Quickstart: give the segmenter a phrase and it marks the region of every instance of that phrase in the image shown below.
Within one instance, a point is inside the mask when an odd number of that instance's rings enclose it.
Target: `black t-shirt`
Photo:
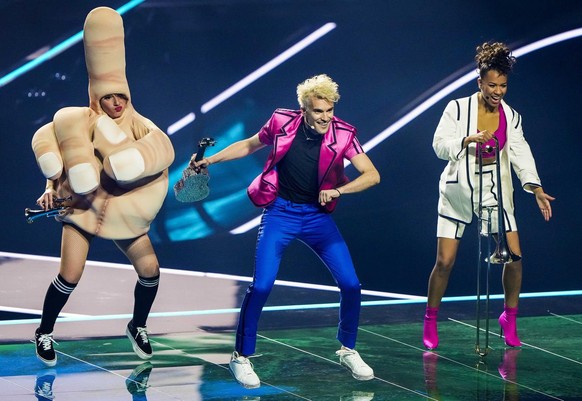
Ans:
[[[277,169],[279,180],[279,188],[278,195],[284,199],[303,204],[308,203],[317,203],[319,191],[318,174],[318,164],[323,136],[302,123],[298,130],[290,148],[282,160],[277,163]]]

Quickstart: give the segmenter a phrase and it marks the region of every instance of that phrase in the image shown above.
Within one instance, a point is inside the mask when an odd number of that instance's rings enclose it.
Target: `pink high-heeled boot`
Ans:
[[[437,349],[439,342],[437,326],[437,317],[439,308],[434,308],[426,306],[426,312],[424,318],[423,338],[423,342],[426,348],[430,350]]]
[[[498,320],[502,330],[502,332],[505,336],[505,341],[506,345],[513,347],[518,347],[522,345],[517,333],[517,327],[516,320],[518,309],[517,307],[513,308],[505,305],[504,308],[504,312],[500,316]]]

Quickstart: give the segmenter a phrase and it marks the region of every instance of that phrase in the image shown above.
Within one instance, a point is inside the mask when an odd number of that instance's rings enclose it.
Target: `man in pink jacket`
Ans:
[[[342,348],[336,352],[342,365],[350,370],[354,378],[367,381],[374,377],[373,370],[366,364],[355,350],[360,308],[361,289],[348,248],[330,214],[341,196],[362,191],[380,182],[380,175],[363,150],[356,136],[356,128],[334,116],[334,107],[339,98],[338,85],[325,74],[307,79],[298,85],[297,92],[300,110],[277,109],[258,133],[247,139],[236,142],[214,155],[191,164],[204,168],[212,164],[241,158],[249,155],[266,146],[273,146],[262,172],[248,187],[248,195],[253,203],[264,210],[258,233],[255,263],[254,278],[246,293],[241,309],[236,337],[236,346],[229,365],[236,380],[246,388],[260,387],[260,381],[247,357],[255,353],[258,321],[263,307],[274,284],[282,255],[292,239],[299,239],[316,252],[329,269],[338,285],[341,294],[339,327],[337,336]],[[361,174],[351,182],[344,173],[344,159],[348,159]]]

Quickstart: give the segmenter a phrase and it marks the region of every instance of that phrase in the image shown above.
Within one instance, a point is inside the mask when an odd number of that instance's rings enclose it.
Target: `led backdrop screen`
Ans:
[[[543,222],[532,195],[523,192],[515,179],[516,216],[524,255],[524,292],[580,288],[582,275],[576,259],[582,221],[580,207],[580,108],[582,45],[582,3],[534,1],[448,2],[404,1],[186,1],[142,1],[25,2],[8,0],[0,5],[2,32],[0,67],[2,198],[1,251],[59,256],[60,225],[50,218],[27,225],[22,210],[32,206],[45,187],[30,147],[31,135],[64,106],[88,106],[87,77],[80,33],[86,14],[96,6],[122,7],[126,37],[127,75],[135,108],[171,135],[177,158],[170,169],[170,186],[165,204],[150,230],[162,267],[244,275],[251,275],[259,213],[246,197],[246,187],[261,170],[268,149],[238,161],[211,166],[211,195],[201,203],[183,204],[175,200],[172,188],[202,137],[213,137],[218,143],[206,151],[209,156],[233,142],[255,134],[277,107],[297,108],[296,84],[312,75],[326,73],[339,83],[341,96],[335,115],[357,126],[360,140],[382,175],[382,184],[363,193],[343,196],[334,217],[349,246],[365,289],[424,294],[428,275],[434,263],[438,178],[446,163],[435,156],[431,146],[434,129],[448,100],[473,94],[477,89],[474,61],[475,46],[487,40],[505,41],[519,55],[505,100],[522,115],[525,135],[532,148],[545,191],[556,197],[552,222]],[[317,257],[301,243],[294,243],[285,255],[278,278],[333,285],[332,279]],[[478,237],[475,223],[465,231],[448,295],[474,292]],[[110,241],[94,240],[89,259],[125,263],[126,261]],[[355,177],[355,168],[347,166],[347,175]]]

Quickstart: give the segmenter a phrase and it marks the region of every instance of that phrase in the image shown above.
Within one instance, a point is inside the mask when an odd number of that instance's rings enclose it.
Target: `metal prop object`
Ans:
[[[192,162],[184,170],[181,178],[174,186],[174,190],[175,196],[178,201],[187,203],[199,201],[205,199],[209,194],[210,190],[208,183],[210,177],[207,171],[203,171],[202,169],[193,167]],[[194,162],[198,162],[204,158],[204,154],[206,147],[215,145],[216,141],[212,138],[204,138],[199,141],[198,148]]]
[[[48,210],[40,209],[34,209],[26,208],[24,213],[26,218],[27,223],[31,224],[32,223],[39,218],[44,217],[53,217],[61,215],[67,211],[65,210],[69,207],[66,203],[71,200],[72,200],[72,196],[69,196],[65,198],[55,198],[53,201],[54,207]]]
[[[483,163],[483,159],[481,146],[477,146],[479,171],[478,223],[479,244],[478,249],[476,317],[476,333],[475,352],[482,356],[486,356],[489,351],[489,315],[490,287],[489,283],[491,266],[493,264],[503,265],[514,261],[518,261],[520,257],[512,253],[507,244],[507,240],[504,217],[503,198],[501,179],[500,154],[499,142],[494,136],[495,146],[497,197],[498,204],[494,206],[483,206],[483,176],[482,171]],[[481,285],[482,267],[483,261],[486,262],[485,283],[485,343],[482,347],[480,343],[481,322],[482,318],[481,313]],[[491,234],[492,222],[492,215],[497,211],[497,235]],[[483,246],[482,242],[483,237],[487,237],[487,257],[483,259]],[[491,254],[491,243],[492,237],[496,242],[496,250]],[[483,231],[483,223],[485,220],[487,224],[487,230],[485,234]],[[485,150],[489,153],[492,149],[488,146]],[[483,213],[486,212],[487,216],[484,218]]]

